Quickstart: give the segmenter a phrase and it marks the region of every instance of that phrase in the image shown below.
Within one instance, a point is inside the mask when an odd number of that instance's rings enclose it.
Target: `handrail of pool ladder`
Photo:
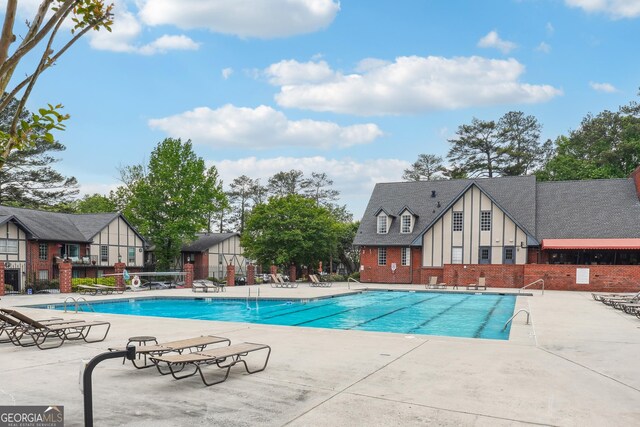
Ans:
[[[519,293],[524,289],[528,288],[528,287],[540,282],[542,283],[542,291],[541,295],[544,295],[544,280],[541,278],[540,278],[523,287],[519,289]]]
[[[527,313],[527,317],[526,324],[528,325],[530,322],[530,313],[526,308],[525,310],[524,308],[519,310],[504,324],[504,328],[503,326],[502,331],[504,331],[509,323],[521,312],[523,312],[523,311]]]
[[[84,297],[80,297],[76,298],[72,297],[67,297],[64,301],[64,312],[67,312],[67,302],[71,300],[74,304],[75,313],[78,313],[79,307],[79,303],[83,301],[89,308],[92,312],[95,312],[94,308],[91,305]]]
[[[353,278],[349,277],[347,281],[348,285],[348,289],[350,289],[350,281],[352,281],[360,284],[362,283],[357,280]]]

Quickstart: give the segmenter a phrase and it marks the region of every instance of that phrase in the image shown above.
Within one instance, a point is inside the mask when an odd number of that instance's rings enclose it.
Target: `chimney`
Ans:
[[[630,177],[634,180],[636,191],[637,196],[640,200],[640,166],[639,166],[631,173]]]
[[[432,190],[431,193],[431,197],[434,198],[436,197],[436,190]]]

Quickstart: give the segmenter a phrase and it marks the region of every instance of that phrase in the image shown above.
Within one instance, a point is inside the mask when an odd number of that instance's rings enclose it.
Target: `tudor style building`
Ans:
[[[640,167],[629,178],[557,182],[537,182],[534,176],[390,183],[376,184],[354,242],[361,249],[361,281],[366,282],[397,283],[427,283],[429,276],[462,285],[475,281],[479,275],[485,276],[490,286],[520,287],[537,278],[546,277],[549,286],[559,289],[640,288]],[[588,286],[576,287],[577,274],[588,274]],[[615,274],[608,273],[615,265]]]
[[[215,277],[219,280],[227,276],[227,266],[234,265],[234,270],[236,275],[246,275],[246,271],[247,261],[243,254],[243,250],[240,244],[240,233],[199,233],[195,241],[182,247],[182,264],[189,262],[194,263],[194,279],[205,279],[209,277]]]
[[[0,206],[0,261],[4,261],[4,283],[14,291],[24,290],[26,284],[58,278],[60,262],[71,262],[73,277],[97,277],[114,271],[113,267],[116,262],[126,263],[127,267],[134,270],[143,266],[145,240],[128,222],[121,213],[87,214],[68,214]]]

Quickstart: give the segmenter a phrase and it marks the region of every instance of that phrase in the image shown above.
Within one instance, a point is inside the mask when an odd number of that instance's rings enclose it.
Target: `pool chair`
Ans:
[[[426,290],[427,289],[446,289],[446,283],[438,283],[438,279],[437,276],[430,276],[429,281],[429,283],[425,285]]]
[[[591,294],[593,298],[593,299],[597,301],[601,301],[606,298],[620,298],[631,297],[635,295],[632,293],[593,293]]]
[[[640,302],[640,292],[625,296],[603,297],[600,301],[606,305],[612,306],[619,309],[619,303],[629,303]]]
[[[168,353],[174,353],[179,354],[196,352],[205,350],[209,346],[219,344],[226,344],[228,347],[231,343],[228,338],[213,336],[201,336],[199,337],[190,338],[175,341],[165,342],[159,344],[136,347],[136,359],[132,360],[133,366],[138,369],[143,369],[154,366],[154,363],[147,363],[148,357],[153,355],[158,356],[164,355]],[[160,373],[163,375],[171,374],[170,370],[164,372],[159,369]],[[122,350],[124,348],[109,348],[110,351]]]
[[[310,274],[309,277],[311,281],[310,286],[313,287],[331,287],[333,283],[328,281],[322,281],[314,274]]]
[[[263,344],[247,343],[243,343],[224,347],[186,354],[172,355],[162,355],[158,356],[152,355],[150,357],[157,367],[159,372],[162,373],[161,366],[165,366],[175,379],[184,379],[199,374],[203,382],[206,386],[210,386],[223,382],[228,378],[231,367],[239,363],[243,364],[247,373],[252,374],[263,371],[266,367],[268,363],[271,351],[271,347]],[[257,369],[251,370],[248,365],[247,360],[250,354],[258,352],[266,349],[266,357],[262,366]],[[215,379],[207,379],[204,374],[203,368],[209,366],[222,369],[222,375],[216,375]],[[186,369],[187,373],[181,373]],[[190,368],[194,368],[191,373]]]
[[[194,292],[194,293],[199,291],[202,292],[208,292],[208,287],[206,284],[199,281],[194,281],[192,284],[192,292]]]
[[[11,342],[11,334],[16,327],[24,326],[24,324],[17,319],[13,317],[8,313],[5,313],[5,310],[1,310],[0,317],[0,343],[6,343]],[[68,323],[60,318],[50,318],[48,319],[44,319],[38,320],[39,322],[48,324],[48,325],[60,323]],[[6,338],[3,338],[3,335],[6,335]]]
[[[92,322],[78,321],[64,321],[64,323],[44,323],[33,319],[17,311],[4,309],[3,312],[10,314],[12,317],[19,320],[21,324],[13,328],[9,338],[14,345],[25,347],[34,346],[34,345],[43,350],[60,347],[67,341],[75,341],[82,340],[88,343],[93,343],[103,341],[106,337],[110,328],[110,323],[105,321],[96,321]],[[104,334],[95,339],[89,338],[92,328],[106,326]],[[53,345],[49,344],[51,340],[55,340]]]
[[[628,314],[635,315],[640,309],[640,303],[635,302],[631,303],[624,302],[619,304],[621,310]]]
[[[471,284],[467,285],[467,290],[473,289],[478,290],[480,290],[482,287],[482,290],[486,290],[487,289],[486,282],[486,278],[484,277],[479,277],[478,279],[478,283],[476,284]]]
[[[272,275],[272,279],[271,284],[272,287],[283,288],[297,288],[299,283],[295,282],[285,281],[282,275],[280,274],[274,274],[276,275]]]

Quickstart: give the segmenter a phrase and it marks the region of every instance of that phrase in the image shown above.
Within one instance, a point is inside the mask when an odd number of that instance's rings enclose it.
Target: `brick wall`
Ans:
[[[419,283],[420,277],[413,277],[413,272],[416,271],[412,266],[401,266],[401,247],[387,247],[387,261],[385,266],[378,266],[378,247],[361,247],[361,264],[365,267],[361,272],[361,282],[386,283],[406,284],[409,283]],[[420,260],[419,253],[416,260],[416,252],[422,252],[418,249],[412,248],[412,253],[411,260],[413,265],[420,266]],[[391,269],[392,263],[396,263],[396,268],[395,272]]]
[[[578,291],[635,292],[640,291],[640,266],[636,265],[567,265],[533,264],[531,265],[526,265],[525,271],[524,282],[529,283],[539,278],[545,279],[545,289]],[[576,284],[576,268],[589,268],[589,284]]]
[[[514,288],[521,288],[523,284],[524,270],[526,265],[478,264],[455,265],[447,264],[444,268],[443,281],[448,284],[456,284],[460,286],[465,286],[472,283],[477,283],[479,277],[483,275],[486,279],[487,286],[491,287]]]

